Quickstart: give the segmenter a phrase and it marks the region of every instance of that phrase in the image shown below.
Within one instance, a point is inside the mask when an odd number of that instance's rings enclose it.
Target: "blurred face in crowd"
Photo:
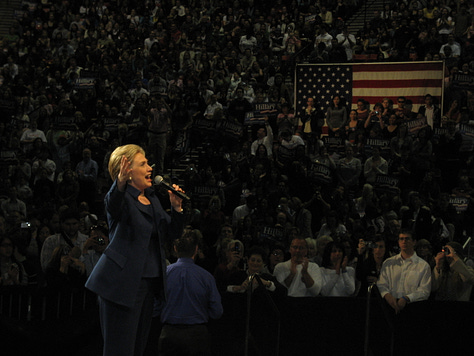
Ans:
[[[302,263],[304,258],[307,256],[308,252],[307,244],[305,240],[303,239],[293,239],[291,243],[290,248],[291,259],[298,264]]]
[[[254,254],[249,257],[248,262],[248,268],[249,274],[252,274],[261,272],[264,266],[263,259],[261,255],[259,254]]]

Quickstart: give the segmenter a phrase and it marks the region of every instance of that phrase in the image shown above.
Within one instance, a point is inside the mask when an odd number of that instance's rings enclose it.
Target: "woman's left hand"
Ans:
[[[182,212],[182,200],[179,196],[175,194],[171,191],[168,191],[170,199],[171,207],[178,212]],[[184,193],[184,189],[183,191],[178,185],[174,184],[173,183],[173,188],[177,191]]]

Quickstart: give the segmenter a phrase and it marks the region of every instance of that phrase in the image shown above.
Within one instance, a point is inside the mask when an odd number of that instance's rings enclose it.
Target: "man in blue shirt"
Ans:
[[[171,355],[211,355],[207,325],[209,318],[215,319],[220,318],[223,312],[220,295],[218,291],[214,277],[208,272],[194,263],[194,259],[198,251],[198,236],[191,230],[187,230],[180,239],[174,241],[174,248],[179,260],[167,267],[167,302],[162,311],[161,318],[163,326],[159,341],[160,356]]]

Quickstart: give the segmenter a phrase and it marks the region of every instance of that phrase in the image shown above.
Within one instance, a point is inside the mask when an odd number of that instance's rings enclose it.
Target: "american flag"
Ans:
[[[337,95],[341,96],[349,107],[356,108],[357,100],[362,98],[369,102],[371,110],[375,103],[380,102],[385,98],[391,98],[396,108],[397,96],[404,96],[413,103],[412,111],[417,112],[419,107],[424,104],[424,96],[431,93],[437,103],[442,103],[444,68],[444,62],[435,62],[378,63],[342,64],[304,64],[296,66],[295,85],[295,109],[296,115],[300,115],[306,107],[307,98],[312,97],[319,103],[324,113],[332,101],[333,96]]]

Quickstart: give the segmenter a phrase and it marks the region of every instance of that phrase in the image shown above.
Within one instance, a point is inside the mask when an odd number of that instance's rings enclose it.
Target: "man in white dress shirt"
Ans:
[[[416,241],[411,230],[402,229],[399,234],[398,244],[401,250],[400,254],[394,256],[388,259],[383,263],[377,285],[381,295],[394,310],[397,315],[400,312],[405,308],[407,304],[418,301],[427,300],[431,291],[431,270],[429,264],[417,255],[414,249]]]

